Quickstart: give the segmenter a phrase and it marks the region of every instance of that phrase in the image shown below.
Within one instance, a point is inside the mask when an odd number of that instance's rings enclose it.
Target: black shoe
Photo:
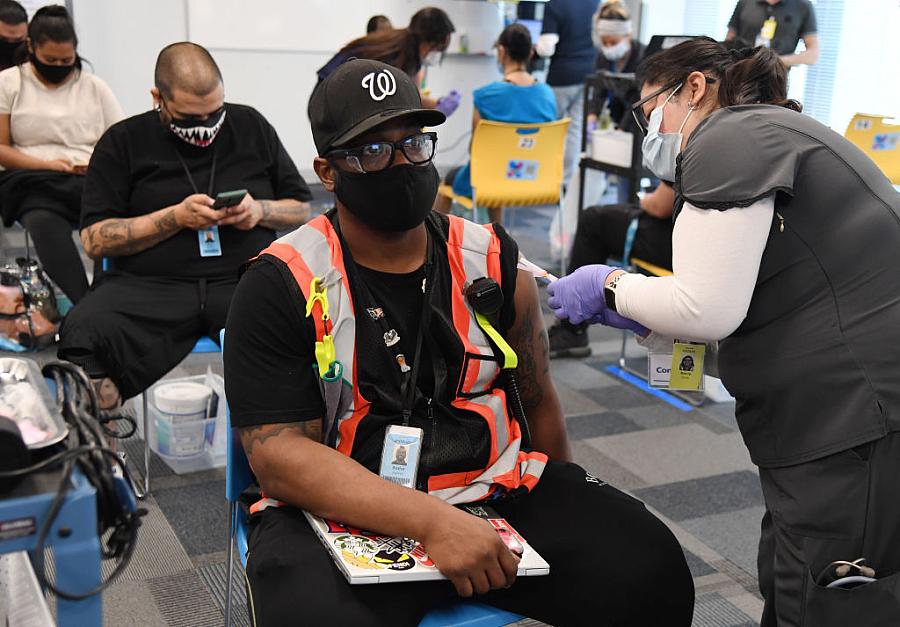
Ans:
[[[583,358],[591,355],[587,330],[587,325],[573,325],[567,322],[561,322],[550,327],[548,331],[549,341],[549,355],[551,359],[568,357]]]

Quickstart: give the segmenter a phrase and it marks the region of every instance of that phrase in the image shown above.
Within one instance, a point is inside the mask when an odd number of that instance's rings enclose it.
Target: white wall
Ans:
[[[316,80],[315,71],[349,40],[365,33],[365,23],[372,14],[384,13],[398,26],[407,25],[410,15],[424,6],[438,6],[447,11],[456,28],[448,53],[459,51],[459,34],[467,34],[471,52],[488,52],[502,26],[501,9],[496,3],[453,0],[265,0],[153,0],[72,0],[81,54],[92,62],[96,73],[108,82],[129,115],[146,111],[151,105],[149,90],[153,82],[153,70],[157,52],[168,43],[188,39],[209,48],[224,74],[227,100],[254,106],[273,124],[301,172],[309,178],[315,153],[305,108]],[[429,71],[428,86],[434,96],[456,88],[464,94],[463,104],[445,125],[439,127],[437,166],[450,167],[466,160],[472,111],[471,91],[499,76],[491,56],[446,55],[442,66]]]

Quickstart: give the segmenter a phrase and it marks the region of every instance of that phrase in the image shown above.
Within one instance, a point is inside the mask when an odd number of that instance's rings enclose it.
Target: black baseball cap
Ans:
[[[443,123],[447,117],[436,109],[423,108],[419,91],[408,75],[397,68],[378,61],[361,59],[353,59],[342,64],[316,87],[309,102],[308,110],[314,141],[320,156],[337,147],[343,146],[374,128],[386,122],[400,118],[409,118],[419,126],[435,126]]]

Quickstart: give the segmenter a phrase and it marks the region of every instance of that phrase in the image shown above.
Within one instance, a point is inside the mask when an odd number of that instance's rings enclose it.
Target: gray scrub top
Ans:
[[[736,399],[736,419],[754,462],[763,467],[785,466],[820,458],[881,437],[900,428],[900,195],[880,170],[862,151],[811,117],[774,105],[744,105],[717,110],[698,126],[678,160],[676,188],[681,199],[701,209],[721,210],[744,207],[769,196],[775,196],[775,211],[747,316],[737,330],[719,344],[719,370],[724,384]]]

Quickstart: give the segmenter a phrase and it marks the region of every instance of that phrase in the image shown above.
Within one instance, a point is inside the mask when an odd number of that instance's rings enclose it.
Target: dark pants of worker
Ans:
[[[29,233],[34,243],[35,250],[45,272],[73,303],[78,303],[88,291],[88,282],[82,261],[71,234],[78,226],[56,212],[43,209],[32,209],[20,216],[20,222]]]
[[[825,627],[855,625],[870,627],[900,625],[900,433],[893,433],[881,439],[820,459],[794,466],[759,470],[767,509],[763,520],[758,562],[760,591],[766,599],[762,627]],[[851,591],[825,588],[814,583],[819,574],[835,560],[853,561],[862,556],[875,570],[878,581]]]
[[[218,341],[218,332],[224,326],[230,301],[237,283],[237,278],[195,279],[151,278],[111,272],[104,274],[96,281],[87,295],[67,316],[60,330],[59,358],[68,360],[83,367],[92,378],[109,377],[117,386],[124,399],[140,393],[177,365],[187,356],[198,339],[206,335]]]
[[[669,530],[643,504],[593,477],[574,464],[550,463],[532,493],[509,500],[489,503],[550,563],[550,575],[518,578],[510,589],[494,590],[476,600],[561,627],[572,625],[648,627],[679,627],[691,625],[694,596],[693,583],[682,550]],[[449,581],[364,585],[349,585],[297,508],[269,508],[251,516],[247,573],[258,627],[306,625],[414,627],[431,608],[459,599]]]
[[[570,273],[582,266],[593,264],[605,264],[609,258],[621,259],[624,249],[626,235],[629,224],[634,217],[639,217],[639,224],[630,255],[670,270],[672,262],[672,237],[673,223],[671,218],[662,219],[651,216],[637,207],[627,204],[614,205],[592,206],[582,211],[572,248],[569,269]]]

